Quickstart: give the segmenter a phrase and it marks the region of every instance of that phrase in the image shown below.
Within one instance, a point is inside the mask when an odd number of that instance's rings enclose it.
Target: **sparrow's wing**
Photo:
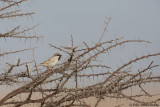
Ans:
[[[49,62],[49,61],[45,61],[41,63],[39,64],[41,65],[50,63]]]
[[[50,58],[47,60],[41,63],[42,66],[42,64],[46,64],[50,63],[53,58],[52,56],[51,58]],[[53,61],[52,60],[52,62],[53,62]]]

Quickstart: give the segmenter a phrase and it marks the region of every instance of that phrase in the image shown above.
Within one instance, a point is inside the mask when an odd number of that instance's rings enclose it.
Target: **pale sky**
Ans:
[[[129,59],[136,58],[133,56],[140,56],[145,54],[152,53],[160,52],[160,11],[160,0],[98,0],[30,0],[27,5],[24,3],[22,4],[24,12],[26,11],[35,12],[37,13],[31,17],[24,18],[11,19],[10,21],[6,20],[0,21],[1,26],[0,27],[1,32],[6,32],[4,31],[19,24],[23,27],[29,27],[41,23],[35,30],[36,34],[45,36],[44,39],[37,42],[33,41],[24,43],[24,40],[19,40],[7,39],[6,42],[2,39],[0,39],[0,48],[7,51],[20,49],[38,46],[35,52],[37,62],[41,62],[47,59],[51,56],[57,51],[50,48],[49,43],[58,46],[64,45],[69,46],[70,44],[70,36],[72,33],[76,45],[80,45],[83,41],[88,42],[90,45],[92,41],[96,42],[100,37],[103,31],[105,25],[104,22],[106,19],[106,17],[111,17],[111,21],[109,25],[106,33],[103,39],[103,41],[115,38],[116,37],[124,37],[124,39],[139,39],[148,40],[153,43],[148,45],[141,43],[140,44],[134,43],[127,45],[123,48],[115,48],[118,49],[113,51],[109,57],[107,53],[103,58],[106,64],[115,64],[116,66],[120,65],[121,61],[127,62]],[[14,60],[15,58],[20,57],[26,60],[32,59],[32,52],[25,53],[16,55],[16,57],[10,59],[10,56],[6,57],[10,60]],[[160,64],[160,60],[156,58],[155,60]]]

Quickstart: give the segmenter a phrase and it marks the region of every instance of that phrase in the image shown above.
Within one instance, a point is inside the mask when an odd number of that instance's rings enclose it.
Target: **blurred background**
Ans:
[[[9,51],[20,50],[26,48],[35,47],[39,47],[34,51],[35,57],[37,62],[40,63],[47,59],[58,51],[52,48],[48,44],[59,46],[65,45],[66,46],[71,46],[71,40],[70,35],[72,35],[74,40],[74,44],[79,46],[83,46],[83,41],[87,42],[90,46],[94,42],[98,41],[103,31],[105,26],[105,22],[107,17],[111,17],[111,20],[107,28],[107,32],[106,32],[102,41],[113,39],[117,37],[124,37],[125,40],[130,39],[139,39],[146,40],[152,42],[151,44],[139,43],[131,43],[127,44],[123,47],[117,48],[113,50],[108,54],[101,56],[105,64],[109,66],[120,66],[122,62],[126,62],[130,59],[132,59],[138,56],[145,55],[149,53],[155,53],[160,51],[160,11],[160,0],[136,0],[132,1],[124,0],[103,0],[99,1],[95,0],[69,0],[65,1],[51,0],[30,0],[30,1],[21,5],[22,10],[25,12],[35,12],[36,14],[30,17],[25,17],[9,19],[0,20],[0,32],[4,33],[5,32],[12,29],[14,27],[20,25],[24,28],[31,27],[37,24],[41,24],[29,35],[37,35],[44,36],[44,38],[38,41],[34,40],[28,41],[23,40],[9,39],[0,38],[0,44],[1,52],[5,51]],[[21,54],[12,55],[6,56],[2,58],[0,64],[3,65],[5,60],[12,61],[16,64],[18,58],[22,58],[22,60],[26,61],[32,60],[33,56],[31,51],[20,53]],[[160,60],[156,58],[156,59],[152,58],[157,62],[160,63]]]

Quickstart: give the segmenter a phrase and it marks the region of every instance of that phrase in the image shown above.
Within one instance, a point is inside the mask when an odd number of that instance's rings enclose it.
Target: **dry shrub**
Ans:
[[[115,67],[104,65],[103,63],[99,63],[99,56],[102,55],[119,46],[125,45],[129,43],[150,43],[149,41],[141,40],[125,40],[122,38],[115,38],[115,39],[102,42],[102,39],[107,28],[110,18],[108,18],[104,31],[98,42],[93,43],[90,47],[85,41],[83,47],[74,45],[74,41],[71,35],[71,47],[62,46],[58,47],[50,44],[50,46],[60,51],[66,57],[62,59],[60,64],[57,65],[53,68],[42,69],[38,66],[35,60],[29,62],[25,62],[21,63],[21,59],[18,59],[16,64],[6,63],[7,67],[0,74],[0,85],[3,86],[17,85],[16,89],[13,90],[0,100],[0,105],[13,105],[17,107],[29,104],[34,104],[38,106],[55,107],[59,106],[63,107],[76,106],[82,106],[91,107],[83,99],[93,97],[97,98],[96,107],[104,98],[125,98],[134,101],[138,103],[149,104],[156,104],[160,99],[156,99],[151,102],[138,100],[139,97],[146,96],[150,97],[154,96],[146,91],[144,87],[146,83],[151,83],[149,84],[160,82],[160,76],[154,76],[151,70],[155,68],[159,67],[159,65],[154,64],[154,61],[152,61],[142,69],[138,69],[136,72],[131,69],[135,67],[130,65],[134,63],[147,58],[151,57],[155,57],[160,55],[160,53],[153,53],[145,55],[132,59],[120,66],[116,69],[112,69]],[[19,13],[21,12],[19,5],[28,0],[1,0],[4,4],[4,6],[0,8],[0,20],[7,18],[12,18],[26,16],[34,14],[33,12],[29,13]],[[3,34],[0,32],[0,38],[14,38],[19,39],[19,38],[28,40],[29,39],[38,39],[42,37],[38,36],[28,36],[25,34],[36,27],[20,30],[20,25]],[[128,89],[137,86],[145,94],[126,95],[125,92]],[[16,50],[18,51],[0,53],[0,57],[11,54],[15,54],[19,52],[27,51],[34,51],[35,48],[28,48],[30,49]],[[90,80],[91,82],[87,84],[82,80],[86,81]],[[16,7],[15,10],[11,10],[12,7]],[[29,66],[33,65],[34,67]],[[19,97],[20,99],[16,98]],[[94,78],[94,80],[91,79]]]

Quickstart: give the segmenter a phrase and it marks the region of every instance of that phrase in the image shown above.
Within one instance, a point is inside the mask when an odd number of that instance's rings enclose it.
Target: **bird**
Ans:
[[[43,66],[49,68],[54,67],[58,62],[61,58],[63,56],[59,53],[55,53],[54,55],[47,60],[39,64],[38,66]]]

